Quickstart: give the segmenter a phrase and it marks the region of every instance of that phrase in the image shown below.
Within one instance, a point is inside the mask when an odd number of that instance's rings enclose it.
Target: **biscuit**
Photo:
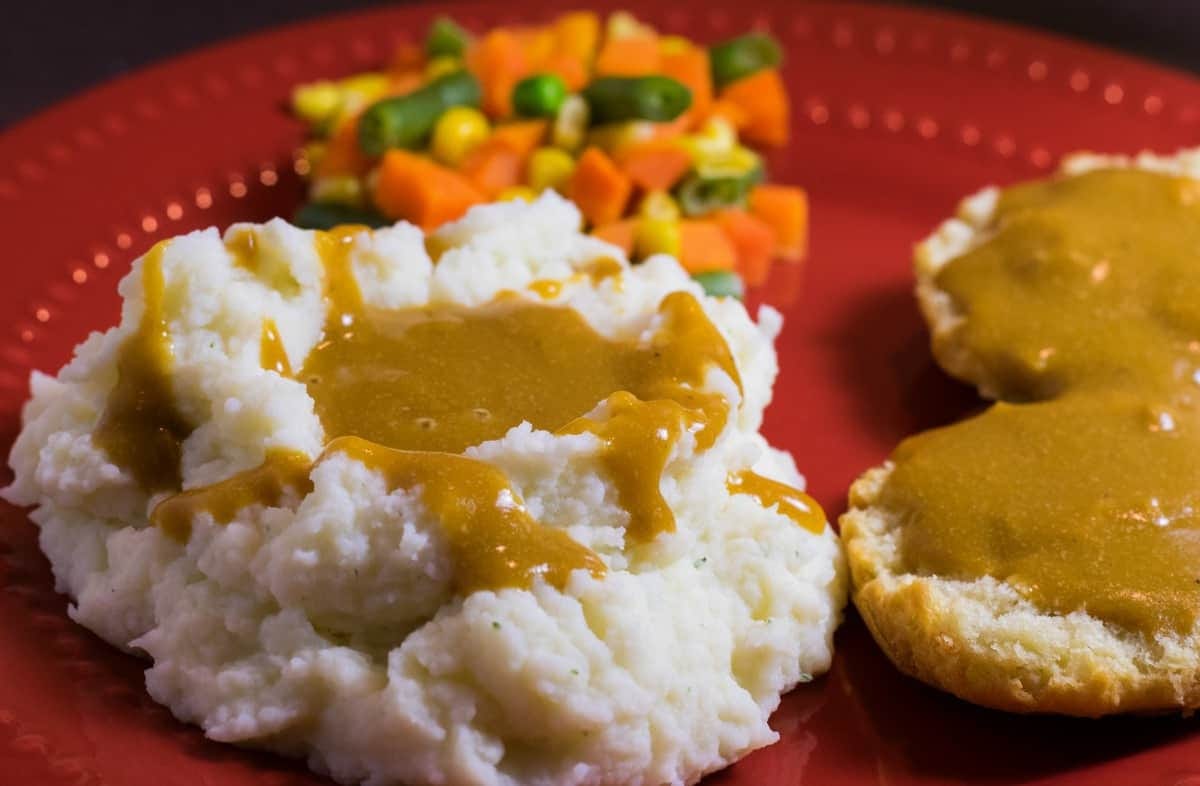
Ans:
[[[1098,716],[1120,712],[1151,712],[1200,706],[1200,650],[1197,629],[1177,630],[1164,626],[1146,635],[1080,610],[1051,613],[1036,605],[1006,580],[986,576],[972,580],[909,571],[901,555],[905,518],[884,504],[884,489],[896,466],[890,461],[865,473],[851,486],[849,508],[839,521],[851,571],[854,603],[880,646],[903,672],[977,704],[1009,711]],[[937,284],[936,275],[946,263],[990,238],[999,190],[990,187],[962,201],[956,216],[944,223],[914,251],[918,302],[930,329],[935,359],[951,374],[977,386],[983,396],[996,399],[1003,385],[958,337],[965,315]],[[1200,151],[1192,149],[1167,158],[1146,154],[1130,158],[1079,154],[1063,164],[1064,174],[1078,174],[1097,169],[1136,168],[1200,178]]]

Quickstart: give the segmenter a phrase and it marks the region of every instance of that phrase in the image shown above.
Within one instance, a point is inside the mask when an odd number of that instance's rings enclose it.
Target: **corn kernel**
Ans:
[[[342,79],[336,83],[340,96],[340,104],[329,122],[331,128],[351,119],[371,104],[386,96],[390,88],[390,79],[386,74],[375,72],[367,72]]]
[[[594,127],[588,132],[587,141],[589,146],[595,146],[611,153],[626,145],[651,139],[655,132],[655,124],[648,121],[627,121],[619,123],[612,123]]]
[[[680,139],[680,143],[692,154],[693,159],[699,161],[706,157],[718,156],[734,149],[738,143],[737,132],[733,125],[723,117],[713,115],[696,133],[684,136]]]
[[[361,206],[364,192],[361,181],[353,175],[331,175],[314,178],[310,186],[310,199],[315,202],[327,202],[353,206]]]
[[[639,216],[647,219],[669,221],[679,221],[681,214],[679,206],[675,199],[668,193],[664,191],[652,191],[643,198],[639,206]]]
[[[448,166],[456,166],[463,161],[470,152],[487,139],[490,129],[487,119],[479,110],[464,106],[450,108],[443,113],[436,123],[432,136],[431,151],[435,159]]]
[[[531,187],[518,185],[509,187],[502,190],[497,197],[498,201],[514,201],[518,200],[526,202],[532,202],[537,198],[537,194]]]
[[[671,35],[673,36],[665,36],[660,39],[660,52],[665,55],[672,55],[681,54],[690,50],[693,46],[692,42],[684,37]]]
[[[574,152],[582,146],[590,119],[590,111],[586,100],[578,95],[569,95],[560,107],[555,119],[552,130],[552,141],[553,145],[569,152]]]
[[[558,148],[552,147],[542,147],[533,152],[527,165],[526,182],[536,194],[548,189],[562,190],[575,170],[576,163],[570,154]]]
[[[390,78],[387,74],[380,72],[365,72],[341,79],[337,84],[343,93],[368,102],[372,102],[385,96],[390,87]]]
[[[654,28],[641,22],[629,12],[621,10],[614,12],[608,17],[606,25],[606,37],[614,39],[619,39],[651,35],[655,34]]]
[[[462,70],[463,66],[463,62],[460,58],[447,55],[443,55],[431,59],[426,66],[425,71],[425,75],[427,79],[432,80]]]
[[[702,127],[701,134],[707,139],[726,147],[731,147],[738,142],[736,129],[729,120],[718,115],[709,118]]]
[[[701,156],[694,162],[696,171],[707,177],[739,177],[747,175],[761,166],[761,157],[751,149],[737,145],[727,151],[713,152]]]
[[[635,229],[635,239],[634,244],[637,257],[643,259],[654,254],[665,254],[678,257],[681,249],[681,229],[679,220],[667,220],[651,218],[642,218],[637,221]]]
[[[333,116],[339,109],[342,101],[341,92],[337,85],[329,81],[319,81],[297,86],[292,92],[292,106],[295,113],[310,124],[315,125],[323,123]]]

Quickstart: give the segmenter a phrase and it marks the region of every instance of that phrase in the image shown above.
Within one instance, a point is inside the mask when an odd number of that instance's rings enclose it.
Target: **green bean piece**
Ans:
[[[684,215],[692,217],[705,215],[719,209],[745,206],[750,189],[763,180],[763,170],[761,166],[756,166],[745,173],[706,175],[702,169],[692,172],[676,187],[676,197]]]
[[[512,96],[514,108],[519,115],[526,117],[553,117],[567,98],[568,90],[562,78],[555,74],[538,74],[524,79],[517,83]]]
[[[692,278],[700,283],[706,294],[715,297],[733,297],[741,300],[744,295],[744,285],[742,279],[737,273],[730,271],[710,271],[693,274]]]
[[[480,84],[468,71],[459,71],[439,78],[407,95],[383,99],[370,106],[360,118],[358,132],[359,148],[369,156],[378,156],[390,148],[418,149],[425,146],[438,119],[444,111],[455,106],[479,107],[481,98]]]
[[[663,76],[645,76],[641,77],[602,77],[591,82],[582,93],[589,106],[592,123],[596,125],[633,120],[644,120],[658,122],[674,120],[690,107],[692,99],[691,92],[686,86],[674,79]]]
[[[462,57],[470,43],[470,34],[450,18],[442,16],[436,19],[429,28],[426,41],[426,54],[431,58],[442,56]]]
[[[782,50],[777,41],[769,34],[758,32],[746,34],[714,46],[710,48],[710,57],[711,71],[714,84],[718,88],[762,70],[777,67],[782,61]]]
[[[337,203],[310,202],[303,205],[296,212],[293,222],[296,226],[310,229],[327,230],[339,225],[352,224],[359,224],[374,228],[390,225],[392,222],[370,209],[359,208]]]

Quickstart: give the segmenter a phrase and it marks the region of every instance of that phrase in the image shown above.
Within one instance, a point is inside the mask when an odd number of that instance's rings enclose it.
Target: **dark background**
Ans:
[[[216,0],[182,3],[165,0],[84,0],[80,2],[13,0],[3,3],[4,14],[0,17],[0,128],[77,91],[138,66],[234,35],[295,20],[381,3],[362,0]],[[1135,53],[1200,73],[1200,0],[920,0],[913,4],[946,8],[1047,29]],[[637,0],[630,0],[627,7],[636,12]]]

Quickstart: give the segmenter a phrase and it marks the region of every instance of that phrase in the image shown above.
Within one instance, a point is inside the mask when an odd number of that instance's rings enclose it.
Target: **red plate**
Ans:
[[[911,295],[910,248],[966,194],[989,182],[1007,183],[1047,172],[1062,153],[1082,148],[1130,153],[1144,147],[1167,151],[1200,141],[1200,82],[1179,74],[1056,38],[950,16],[862,5],[765,2],[735,12],[719,0],[670,2],[638,2],[639,14],[665,29],[708,41],[758,24],[773,29],[788,51],[787,80],[795,106],[794,143],[769,161],[773,179],[804,184],[813,201],[813,250],[802,290],[792,267],[777,266],[768,293],[789,317],[779,344],[782,374],[766,424],[769,437],[793,450],[814,494],[832,515],[843,510],[846,486],[906,434],[960,416],[976,399],[935,369]],[[279,109],[293,82],[361,70],[380,62],[397,42],[420,34],[435,13],[447,12],[474,29],[546,14],[534,0],[501,4],[402,7],[332,18],[240,40],[137,73],[70,101],[0,135],[0,201],[8,280],[0,292],[0,441],[11,443],[30,368],[55,371],[88,330],[109,326],[117,316],[116,282],[132,258],[160,238],[202,226],[291,214],[303,192],[289,155],[303,131]],[[774,720],[783,740],[708,782],[737,785],[1011,783],[1200,785],[1200,738],[1187,722],[1171,719],[1078,720],[1008,716],[969,706],[898,675],[852,614],[841,630],[833,673],[789,695]],[[323,782],[295,763],[210,742],[144,696],[140,662],[114,651],[69,621],[23,512],[0,508],[0,781],[15,784],[294,784]]]

